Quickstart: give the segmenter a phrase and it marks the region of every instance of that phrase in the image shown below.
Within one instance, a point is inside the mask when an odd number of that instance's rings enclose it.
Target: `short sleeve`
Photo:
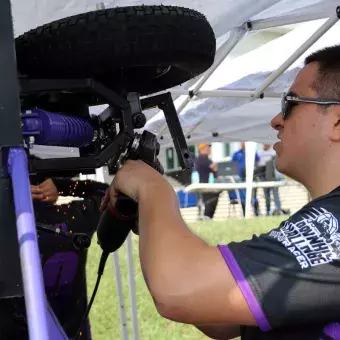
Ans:
[[[288,220],[281,223],[279,227],[267,233],[242,242],[233,242],[227,245],[219,245],[219,249],[246,300],[259,328],[263,331],[268,331],[272,329],[298,325],[306,323],[319,323],[340,320],[340,234],[338,228],[338,219],[329,211],[323,208],[308,207],[304,209]]]

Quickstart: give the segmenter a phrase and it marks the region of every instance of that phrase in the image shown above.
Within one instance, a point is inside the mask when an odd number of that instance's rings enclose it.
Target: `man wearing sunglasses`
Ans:
[[[230,339],[240,335],[242,340],[259,339],[279,339],[299,340],[340,339],[340,278],[340,117],[340,45],[314,53],[306,59],[304,68],[300,71],[288,93],[283,96],[282,111],[272,120],[271,125],[278,133],[278,141],[274,147],[277,155],[276,164],[278,170],[303,184],[311,194],[312,201],[267,234],[252,237],[252,239],[218,246],[209,245],[189,230],[181,217],[176,195],[164,178],[143,162],[128,161],[116,175],[103,204],[114,204],[118,193],[124,193],[139,203],[139,228],[140,258],[144,276],[158,311],[163,317],[179,322],[194,325],[209,337],[216,339]]]

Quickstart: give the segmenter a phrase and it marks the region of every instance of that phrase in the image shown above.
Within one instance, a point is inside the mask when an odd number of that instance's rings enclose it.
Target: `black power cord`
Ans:
[[[107,209],[102,213],[97,229],[97,233],[98,243],[103,250],[99,264],[97,280],[88,306],[76,335],[75,340],[79,340],[82,334],[82,331],[87,319],[95,297],[97,292],[102,274],[103,274],[105,265],[109,254],[119,249],[125,241],[130,231],[134,228],[138,209],[138,204],[122,194],[117,201],[115,208]]]
[[[98,290],[102,275],[103,275],[104,270],[106,262],[110,253],[103,251],[100,260],[98,268],[97,277],[96,283],[90,300],[87,307],[86,311],[83,317],[79,328],[76,335],[75,340],[79,340],[82,335],[82,331],[90,312],[93,303]]]

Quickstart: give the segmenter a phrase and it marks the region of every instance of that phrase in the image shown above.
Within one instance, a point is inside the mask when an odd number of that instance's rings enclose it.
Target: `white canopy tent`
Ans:
[[[206,112],[209,107],[198,108],[196,113],[189,108],[180,116],[185,128],[192,136],[192,141],[201,136],[200,140],[210,141],[211,133],[213,129],[208,121],[218,121],[223,116],[232,117],[233,127],[225,121],[217,125],[229,128],[223,131],[217,130],[212,132],[219,132],[221,140],[246,140],[263,141],[265,126],[268,122],[269,115],[279,111],[279,100],[276,92],[286,88],[289,80],[293,77],[294,70],[284,75],[286,83],[277,87],[273,87],[269,90],[275,90],[274,94],[265,95],[265,99],[255,100],[286,70],[316,41],[337,22],[336,8],[339,2],[335,0],[230,0],[166,0],[161,2],[157,0],[106,0],[102,2],[106,8],[116,6],[139,5],[152,5],[157,4],[182,6],[196,9],[206,15],[215,32],[219,48],[217,52],[215,64],[201,77],[183,86],[184,90],[193,85],[191,95],[182,90],[173,91],[174,95],[187,95],[178,99],[177,106],[180,113],[194,96],[214,96],[238,98],[224,113],[216,109],[202,125],[203,114],[199,115],[200,110]],[[282,54],[275,55],[276,66],[271,64],[273,68],[255,69],[245,68],[246,63],[252,66],[256,65],[259,55],[251,57],[242,64],[229,65],[228,71],[240,67],[245,73],[222,80],[218,77],[221,73],[211,78],[210,91],[232,83],[242,78],[245,83],[238,82],[235,87],[226,87],[227,91],[199,92],[202,87],[242,37],[248,32],[273,27],[330,18],[306,44],[303,39],[308,39],[308,34],[300,40],[288,40],[289,44],[282,50]],[[84,12],[95,10],[98,0],[11,0],[15,32],[16,36],[28,30],[57,19]],[[247,155],[248,166],[253,169],[254,144],[248,144],[247,148],[253,151]],[[147,126],[167,136],[164,126],[158,121],[158,126]],[[53,152],[62,155],[73,154],[75,150],[64,150]],[[247,181],[251,189],[251,177],[247,170]],[[247,75],[265,71],[270,73],[264,73],[251,76],[245,80]],[[250,189],[247,200],[248,212],[250,203]],[[195,119],[186,118],[190,124],[186,125],[185,117],[191,117],[196,115]],[[203,126],[211,127],[204,135]],[[209,105],[208,100],[197,104],[203,105]],[[157,122],[157,118],[150,121],[149,125]],[[124,339],[128,338],[127,333],[123,331]],[[272,73],[279,65],[282,61],[282,66]],[[214,108],[225,107],[223,103]],[[248,119],[252,119],[252,124],[247,123]],[[167,143],[167,138],[163,138],[164,144]],[[136,331],[133,338],[138,339]]]
[[[305,24],[281,37],[267,43],[258,48],[235,59],[222,62],[215,72],[207,81],[197,95],[185,108],[180,114],[180,120],[186,136],[190,136],[188,143],[195,144],[203,140],[207,142],[246,141],[250,140],[261,143],[271,143],[275,141],[276,132],[270,126],[270,121],[280,110],[281,93],[288,90],[303,63],[305,57],[313,51],[329,46],[340,43],[340,23],[336,24],[309,48],[295,61],[264,91],[264,99],[254,98],[254,93],[264,82],[280,65],[284,65],[287,59],[309,38],[322,30],[325,24],[325,20],[320,20]],[[163,112],[159,113],[149,120],[145,128],[159,134],[165,122]],[[168,131],[164,130],[161,141],[162,145],[170,145],[172,141]],[[184,91],[172,90],[175,94],[186,92]]]

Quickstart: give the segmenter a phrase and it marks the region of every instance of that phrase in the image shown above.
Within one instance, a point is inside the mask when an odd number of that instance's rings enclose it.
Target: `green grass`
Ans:
[[[135,275],[140,340],[177,340],[181,339],[186,340],[193,340],[208,339],[204,336],[192,326],[179,324],[163,319],[158,315],[146,286],[141,272],[138,255],[137,237],[134,237],[133,242],[134,247]],[[107,263],[104,275],[103,275],[99,289],[91,311],[90,316],[94,340],[106,340],[121,339],[121,328],[120,323],[118,298],[116,292],[116,287],[112,257],[110,257]],[[230,220],[219,222],[203,222],[191,224],[190,227],[194,232],[211,244],[226,244],[233,240],[238,241],[250,238],[253,234],[257,234],[265,232],[277,226],[282,218],[267,217],[269,218],[244,219]],[[94,238],[89,254],[87,270],[88,284],[88,293],[91,294],[95,283],[98,265],[101,252]],[[126,312],[130,333],[131,335],[131,314],[128,283],[127,260],[126,249],[124,245],[119,252],[125,300]]]

